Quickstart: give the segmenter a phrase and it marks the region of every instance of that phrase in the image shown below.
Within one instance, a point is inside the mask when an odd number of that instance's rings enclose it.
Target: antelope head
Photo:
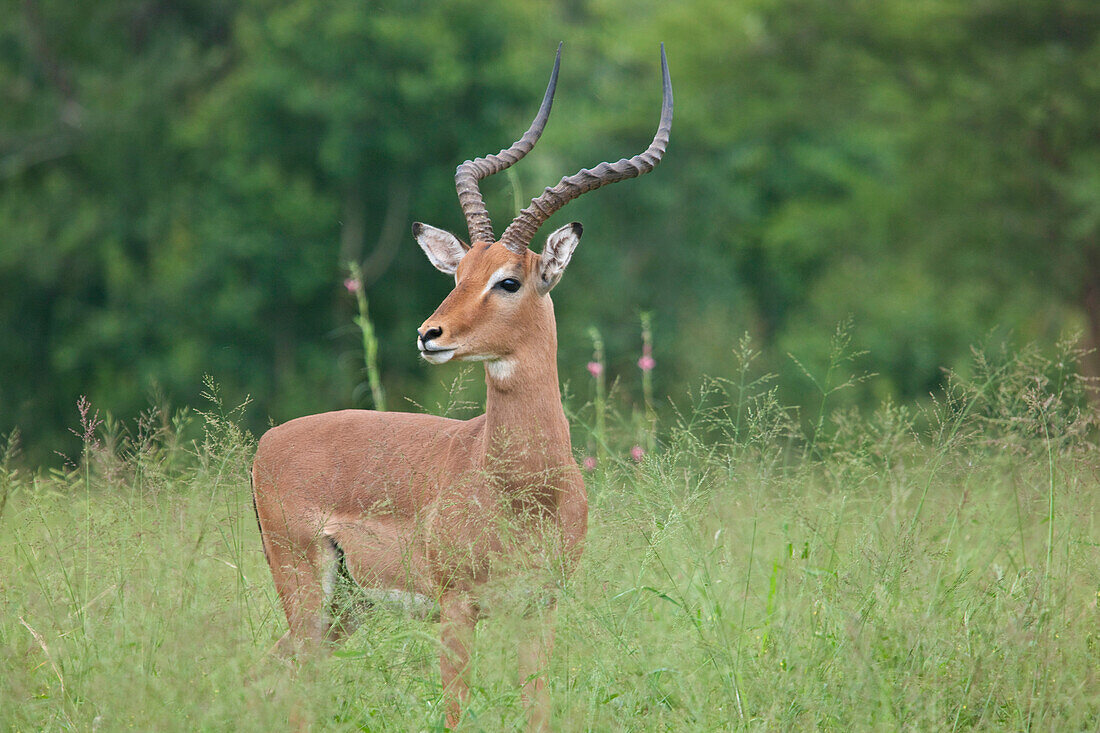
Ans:
[[[573,222],[550,234],[541,253],[533,253],[528,247],[541,224],[568,202],[598,187],[648,173],[659,163],[668,143],[673,107],[672,90],[663,44],[661,48],[663,103],[659,127],[649,147],[639,155],[576,172],[545,191],[518,214],[497,242],[477,181],[504,170],[525,156],[539,139],[550,114],[559,71],[561,44],[541,107],[528,131],[510,147],[494,155],[463,162],[457,169],[455,177],[459,200],[467,221],[471,245],[467,245],[451,233],[419,223],[413,225],[413,235],[435,268],[455,277],[456,287],[418,330],[417,344],[423,358],[436,365],[452,359],[507,364],[524,343],[554,330],[553,309],[548,293],[559,281],[580,239],[582,226]]]

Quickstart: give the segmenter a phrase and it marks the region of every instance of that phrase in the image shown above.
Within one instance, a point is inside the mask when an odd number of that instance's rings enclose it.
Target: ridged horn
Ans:
[[[559,70],[562,43],[559,43],[551,77],[538,113],[526,133],[510,147],[501,151],[497,154],[466,161],[457,167],[455,177],[456,187],[460,204],[467,221],[471,244],[478,241],[491,243],[495,241],[490,218],[478,185],[480,180],[506,169],[522,158],[532,149],[542,133],[551,111]]]
[[[661,118],[654,138],[647,150],[629,159],[622,159],[614,163],[603,162],[591,170],[583,169],[571,176],[564,177],[554,188],[548,188],[515,218],[505,230],[501,239],[502,244],[513,252],[522,253],[530,243],[541,224],[570,201],[587,192],[608,184],[643,175],[651,171],[660,162],[667,147],[673,114],[673,94],[663,42],[661,48],[661,66],[663,81],[663,98]]]

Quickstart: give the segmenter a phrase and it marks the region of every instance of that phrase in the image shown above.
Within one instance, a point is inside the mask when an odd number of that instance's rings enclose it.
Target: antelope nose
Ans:
[[[428,342],[442,335],[442,328],[438,327],[429,327],[422,331],[418,329],[418,335],[422,345],[426,346]]]

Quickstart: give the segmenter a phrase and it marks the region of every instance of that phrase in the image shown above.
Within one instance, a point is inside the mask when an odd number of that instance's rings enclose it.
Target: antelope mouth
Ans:
[[[435,364],[442,364],[448,361],[454,356],[456,349],[452,348],[446,349],[437,349],[421,348],[420,353],[423,358],[430,363]]]

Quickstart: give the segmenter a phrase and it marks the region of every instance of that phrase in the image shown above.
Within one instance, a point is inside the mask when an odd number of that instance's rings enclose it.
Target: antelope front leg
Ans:
[[[441,600],[441,643],[440,665],[446,711],[447,728],[456,728],[468,698],[468,687],[467,678],[471,649],[477,617],[476,605],[464,593],[453,592],[444,594]]]
[[[518,657],[519,676],[522,687],[522,696],[529,715],[529,729],[536,731],[549,731],[551,708],[549,696],[546,686],[546,675],[548,670],[554,635],[554,608],[547,608],[531,614],[524,635],[519,644]]]

